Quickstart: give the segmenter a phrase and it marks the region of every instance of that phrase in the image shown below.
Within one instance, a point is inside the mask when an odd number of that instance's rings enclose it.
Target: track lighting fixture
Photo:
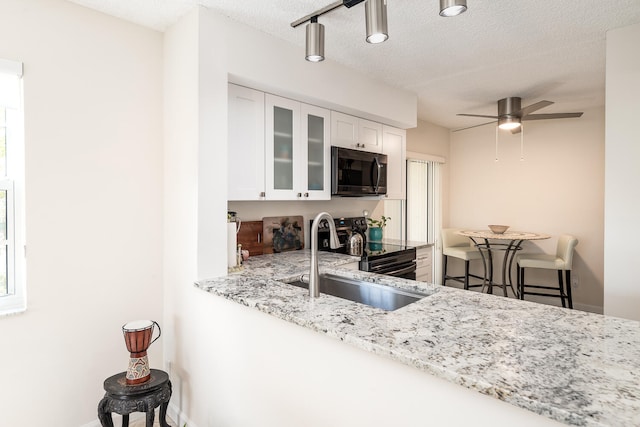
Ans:
[[[381,43],[388,39],[387,16],[387,0],[338,0],[291,23],[291,27],[295,28],[303,24],[308,22],[306,29],[306,60],[313,62],[324,61],[324,25],[318,23],[318,18],[325,14],[343,6],[349,8],[357,5],[365,1],[366,42],[374,44]],[[440,15],[448,17],[457,15],[467,10],[466,0],[440,0]]]
[[[466,0],[440,0],[440,16],[447,17],[451,17],[459,15],[467,10]]]
[[[373,44],[380,43],[388,39],[387,20],[387,0],[366,0],[365,7],[366,29],[366,41]]]
[[[317,16],[311,18],[310,22],[306,27],[306,60],[312,62],[319,62],[324,60],[324,25],[317,22]]]

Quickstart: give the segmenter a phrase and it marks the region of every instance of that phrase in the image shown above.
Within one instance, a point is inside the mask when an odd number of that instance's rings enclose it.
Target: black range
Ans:
[[[358,233],[362,236],[365,243],[359,266],[360,270],[415,280],[416,262],[416,249],[410,246],[367,241],[366,236],[367,225],[365,217],[355,217],[351,218],[339,218],[333,219],[342,245],[339,249],[331,250],[328,246],[328,225],[319,226],[318,237],[318,250],[331,251],[348,254],[346,242],[349,236],[354,233]]]

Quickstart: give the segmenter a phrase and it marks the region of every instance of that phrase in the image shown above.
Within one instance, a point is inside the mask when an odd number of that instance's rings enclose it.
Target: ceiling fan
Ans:
[[[571,113],[530,114],[536,111],[553,104],[553,102],[544,100],[522,108],[520,97],[509,97],[498,100],[498,116],[487,115],[465,114],[456,114],[459,116],[491,118],[495,120],[477,125],[453,130],[453,132],[469,129],[497,122],[499,128],[509,130],[515,134],[521,132],[521,122],[525,120],[539,120],[569,118],[577,118],[582,116],[583,112]]]

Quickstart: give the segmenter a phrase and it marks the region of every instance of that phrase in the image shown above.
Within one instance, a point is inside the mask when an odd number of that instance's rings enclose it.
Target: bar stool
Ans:
[[[566,307],[565,299],[568,300],[569,309],[573,308],[571,289],[571,278],[572,260],[575,247],[578,243],[578,239],[570,235],[561,235],[558,240],[556,254],[521,254],[517,256],[517,281],[520,299],[524,300],[524,295],[534,295],[552,297],[559,297],[563,307]],[[558,274],[558,286],[534,285],[525,283],[525,268],[535,268],[553,270],[557,270]],[[558,293],[553,293],[535,292],[527,291],[526,288],[558,291]],[[565,273],[566,279],[563,284],[563,272]]]
[[[444,287],[447,280],[453,280],[463,284],[465,291],[472,287],[479,287],[484,285],[485,281],[485,277],[469,273],[470,261],[477,260],[482,261],[482,255],[478,249],[474,246],[469,238],[456,233],[460,229],[450,228],[441,229],[443,261],[442,276],[442,283]],[[465,272],[463,276],[451,276],[447,275],[448,257],[458,258],[464,261],[465,267]],[[469,280],[470,277],[476,278],[482,280],[484,284],[476,284],[470,285]],[[486,266],[483,261],[483,265],[486,271]]]
[[[136,385],[126,385],[125,371],[107,378],[104,382],[105,396],[98,404],[98,417],[103,427],[114,427],[111,413],[114,412],[122,415],[122,427],[129,427],[129,414],[133,412],[146,412],[146,427],[153,427],[155,412],[155,408],[160,407],[159,416],[159,423],[161,427],[170,427],[166,420],[166,414],[172,391],[172,387],[167,373],[161,370],[151,369],[151,377],[149,381]]]

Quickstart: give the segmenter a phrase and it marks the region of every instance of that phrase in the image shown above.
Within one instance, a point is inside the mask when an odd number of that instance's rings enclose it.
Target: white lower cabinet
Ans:
[[[406,199],[406,130],[392,127],[384,125],[382,133],[383,149],[383,153],[387,155],[387,193],[384,199],[391,200],[402,200]]]
[[[428,247],[418,248],[416,251],[416,280],[424,282],[433,283],[433,255],[432,247]]]

